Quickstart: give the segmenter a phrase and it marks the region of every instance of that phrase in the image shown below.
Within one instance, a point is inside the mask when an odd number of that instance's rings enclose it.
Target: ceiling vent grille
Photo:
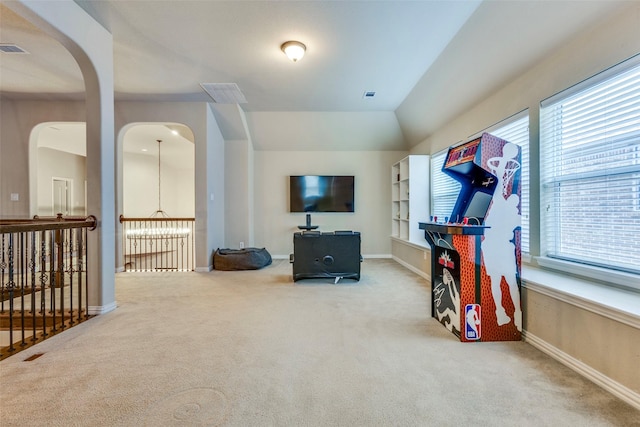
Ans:
[[[30,53],[26,51],[20,47],[14,44],[0,44],[0,52],[4,53],[17,54],[27,54]]]
[[[236,83],[201,83],[200,85],[215,102],[221,104],[239,104],[248,103],[244,95],[240,90]]]

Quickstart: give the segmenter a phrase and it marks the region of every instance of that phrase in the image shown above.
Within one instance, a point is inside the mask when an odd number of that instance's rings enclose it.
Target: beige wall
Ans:
[[[536,111],[540,101],[622,61],[640,52],[640,2],[629,2],[626,9],[607,20],[603,20],[598,24],[576,35],[567,43],[540,60],[533,66],[512,80],[506,82],[496,91],[475,106],[440,128],[424,141],[411,150],[411,154],[432,154],[462,140],[495,123],[526,108],[531,108],[532,144],[537,141],[538,127]]]
[[[422,276],[430,282],[431,278],[431,252],[429,248],[416,246],[407,242],[391,239],[391,249],[392,257],[397,261],[418,274]],[[425,245],[427,245],[426,240],[425,241]]]
[[[123,186],[122,145],[123,131],[132,123],[178,122],[187,125],[195,134],[196,166],[200,161],[200,168],[196,175],[196,217],[199,208],[214,230],[213,237],[199,249],[205,253],[198,266],[210,265],[210,252],[219,247],[237,247],[242,240],[247,246],[265,246],[274,254],[288,256],[292,249],[292,231],[298,231],[297,225],[304,223],[304,214],[293,214],[288,212],[286,177],[291,174],[352,174],[356,176],[356,212],[352,214],[313,214],[313,220],[324,230],[347,229],[360,230],[363,234],[362,245],[363,255],[387,256],[391,253],[390,240],[390,169],[392,164],[407,155],[406,151],[311,152],[307,151],[254,151],[250,140],[223,141],[215,121],[210,124],[212,131],[208,130],[207,120],[214,120],[212,112],[205,112],[202,103],[169,103],[117,102],[115,106],[115,126],[117,131],[116,154],[116,192],[114,199],[117,216],[123,213]],[[2,176],[3,204],[0,213],[8,217],[14,217],[16,211],[29,216],[28,187],[28,143],[31,130],[39,123],[50,121],[83,121],[84,103],[2,100],[2,108],[9,113],[3,116]],[[5,205],[12,191],[21,194],[20,202]],[[116,261],[120,263],[120,244],[116,244]],[[117,242],[120,238],[120,224],[116,224]],[[14,153],[10,162],[6,152]],[[212,209],[213,214],[207,214],[207,209]],[[208,138],[213,138],[213,142],[206,142]],[[12,117],[6,124],[4,119]]]
[[[201,223],[197,238],[198,252],[197,266],[204,269],[210,267],[212,251],[217,247],[224,245],[224,173],[224,141],[213,116],[204,103],[162,103],[120,102],[115,105],[115,128],[119,132],[116,144],[110,145],[117,159],[115,171],[116,192],[108,192],[108,205],[117,212],[116,219],[123,211],[122,176],[122,146],[123,130],[131,123],[179,122],[188,126],[194,132],[196,164],[195,193],[184,197],[195,201],[196,216]],[[29,169],[37,164],[30,165],[30,147],[36,143],[31,141],[33,128],[41,123],[54,121],[85,122],[86,108],[84,102],[16,101],[3,98],[0,102],[2,123],[0,130],[0,216],[6,218],[29,217],[38,202],[30,190]],[[116,223],[115,268],[122,264],[120,253],[120,226]],[[9,201],[12,193],[19,193],[19,201]],[[188,202],[192,207],[195,202]]]
[[[10,218],[29,217],[37,205],[35,194],[31,195],[29,171],[35,165],[30,165],[29,160],[30,150],[36,151],[36,141],[34,135],[32,141],[32,132],[35,126],[41,123],[54,121],[75,122],[84,122],[86,118],[86,105],[82,102],[28,101],[14,101],[0,97],[0,217]],[[19,194],[19,201],[10,201],[11,193]],[[33,182],[32,187],[37,183]]]
[[[397,118],[393,111],[338,111],[334,112],[318,111],[295,112],[285,111],[268,111],[266,112],[249,112],[245,114],[247,130],[251,135],[254,148],[259,151],[265,149],[281,151],[315,151],[321,146],[323,151],[344,151],[346,147],[354,151],[383,151],[404,150],[406,146]]]
[[[361,232],[363,256],[389,255],[391,251],[390,243],[391,223],[390,187],[391,183],[390,174],[391,165],[407,155],[404,151],[343,151],[339,152],[317,151],[255,151],[255,245],[266,247],[273,256],[288,256],[293,250],[293,232],[300,231],[296,226],[305,224],[305,213],[290,213],[288,203],[288,175],[355,175],[355,213],[312,213],[312,224],[320,226],[319,231],[350,230]]]
[[[526,315],[524,322],[525,330],[536,338],[568,355],[640,395],[640,329],[569,304],[525,287],[523,291],[523,311]]]

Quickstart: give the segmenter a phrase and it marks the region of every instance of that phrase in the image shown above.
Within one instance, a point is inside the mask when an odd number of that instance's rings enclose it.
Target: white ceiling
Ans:
[[[405,141],[397,146],[405,149],[420,142],[438,127],[476,102],[499,84],[513,78],[571,37],[619,8],[626,2],[613,0],[549,1],[440,0],[416,1],[255,1],[119,0],[77,1],[75,1],[113,34],[115,100],[213,101],[201,88],[200,83],[236,83],[249,102],[240,106],[246,113],[269,112],[395,112]],[[0,53],[0,96],[21,99],[82,99],[85,94],[80,69],[69,53],[58,43],[10,10],[12,1],[0,0],[0,43],[14,43],[28,51],[28,55]],[[307,45],[307,55],[296,63],[290,62],[278,48],[291,38]],[[364,91],[376,91],[374,99],[363,99]]]
[[[116,99],[211,100],[201,88],[199,83],[237,83],[249,102],[242,107],[247,111],[331,111],[394,110],[479,4],[479,0],[467,1],[120,1],[79,1],[75,1],[112,33],[114,38],[115,85]],[[58,53],[62,46],[40,45],[35,31],[15,32],[12,27],[6,26],[3,17],[2,42],[14,42],[32,53],[31,57],[10,56],[3,65],[16,74],[3,77],[3,90],[14,92],[84,92],[83,83],[78,67],[68,61],[61,63]],[[280,50],[281,43],[291,39],[302,41],[308,48],[304,59],[296,63],[290,62]],[[26,80],[21,67],[12,67],[12,61],[41,61],[58,63],[53,69],[37,67]],[[377,91],[374,100],[362,99],[366,90]],[[55,82],[64,77],[67,85],[45,85],[53,77]],[[41,84],[34,88],[34,80]]]

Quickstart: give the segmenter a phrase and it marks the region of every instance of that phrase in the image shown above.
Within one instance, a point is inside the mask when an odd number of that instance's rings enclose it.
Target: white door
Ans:
[[[52,216],[56,216],[58,213],[62,213],[64,217],[70,215],[71,203],[71,194],[72,180],[61,178],[52,178],[53,184],[52,188],[53,208]]]

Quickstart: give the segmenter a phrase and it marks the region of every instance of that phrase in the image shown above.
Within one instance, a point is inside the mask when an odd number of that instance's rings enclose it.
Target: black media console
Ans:
[[[336,284],[341,278],[360,280],[360,266],[362,259],[360,250],[361,246],[360,232],[346,231],[325,232],[313,231],[294,232],[294,253],[290,255],[290,261],[293,265],[293,277],[294,281],[313,278],[333,278]]]

